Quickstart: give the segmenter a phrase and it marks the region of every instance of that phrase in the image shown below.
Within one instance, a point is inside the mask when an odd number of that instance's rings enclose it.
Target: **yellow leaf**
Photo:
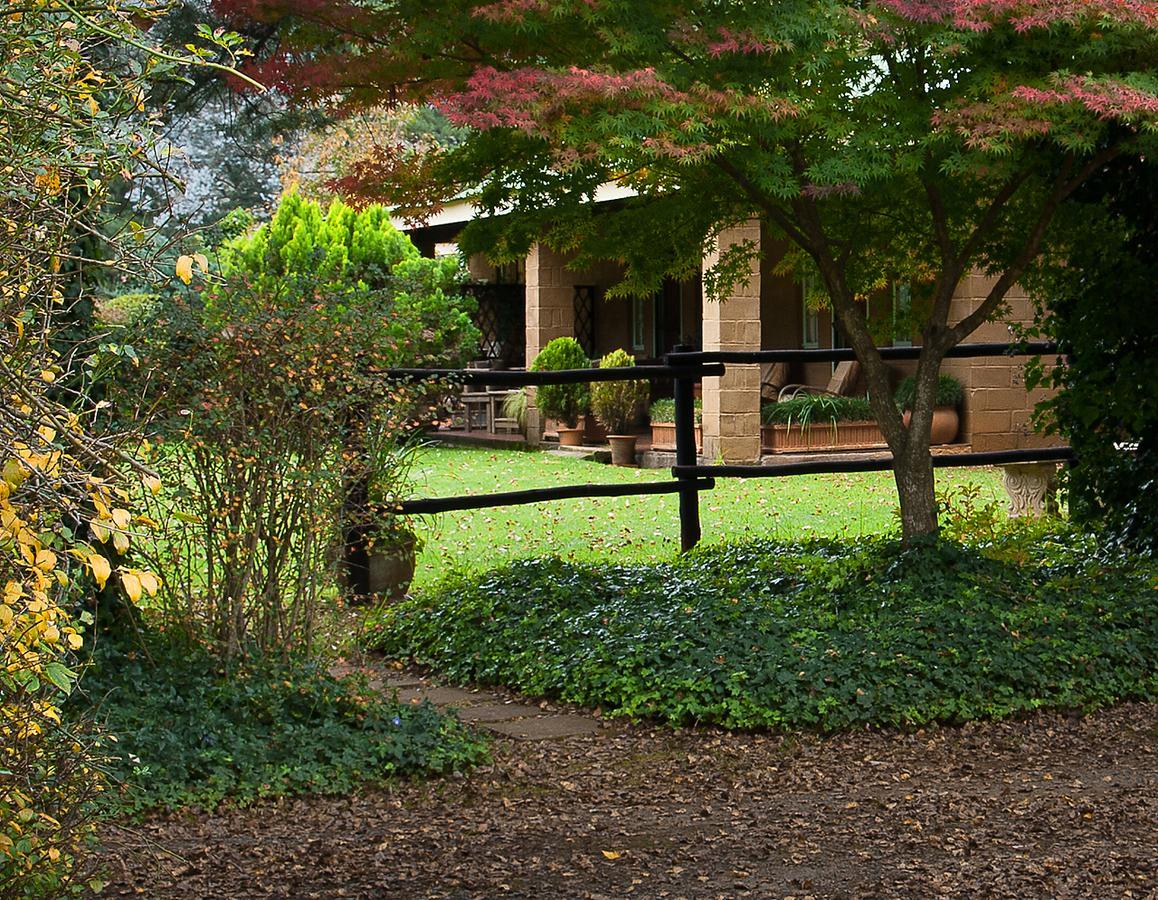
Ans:
[[[49,625],[42,633],[42,638],[46,643],[53,644],[57,643],[60,638],[60,632],[55,626]]]
[[[158,580],[154,574],[146,571],[136,573],[144,591],[150,596],[156,596],[158,589]]]
[[[199,267],[202,273],[208,274],[209,268],[207,257],[201,253],[194,253],[192,257]]]
[[[178,259],[176,265],[176,275],[186,284],[191,283],[192,275],[193,257],[186,255],[181,255]]]
[[[604,857],[610,860],[616,860],[622,857],[623,854],[621,852],[606,850],[602,850],[601,852]]]
[[[119,529],[127,529],[131,522],[132,518],[131,514],[128,510],[121,508],[116,508],[112,510],[111,516],[114,523]]]
[[[107,581],[111,574],[111,567],[109,562],[103,556],[93,553],[88,558],[88,562],[99,589],[103,589]]]
[[[43,370],[40,375],[41,379],[47,383],[53,383],[56,379],[56,374],[50,370]]]
[[[83,640],[80,635],[73,633],[67,634],[67,642],[71,650],[75,651],[80,649],[83,645]]]
[[[9,459],[4,463],[2,471],[0,473],[5,481],[13,488],[18,488],[27,479],[27,471],[21,463],[14,459]]]
[[[161,480],[155,476],[150,475],[144,477],[143,481],[145,485],[149,490],[153,496],[159,495],[162,485]]]
[[[140,579],[135,572],[121,572],[121,581],[126,593],[131,601],[135,603],[139,601],[142,593],[142,585]]]
[[[57,559],[56,555],[53,551],[46,549],[37,550],[34,560],[34,566],[44,572],[50,572],[57,566]]]
[[[128,535],[123,532],[119,531],[112,534],[114,547],[118,553],[122,553],[126,552],[130,545],[130,540]]]

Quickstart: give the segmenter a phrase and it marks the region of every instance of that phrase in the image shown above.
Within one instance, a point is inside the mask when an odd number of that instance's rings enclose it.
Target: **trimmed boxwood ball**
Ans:
[[[648,383],[642,380],[628,381],[594,382],[591,387],[591,408],[599,422],[612,434],[624,434],[647,400],[649,390]],[[635,366],[635,358],[623,350],[618,349],[602,357],[599,368],[622,368]]]
[[[569,428],[576,428],[580,416],[588,411],[590,403],[590,390],[587,384],[542,385],[536,388],[536,405],[546,416],[560,420]],[[562,337],[551,340],[531,363],[531,371],[555,371],[590,367],[590,361],[578,341],[570,337]]]

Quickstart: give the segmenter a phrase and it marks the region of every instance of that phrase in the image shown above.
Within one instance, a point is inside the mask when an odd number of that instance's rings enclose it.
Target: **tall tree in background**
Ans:
[[[473,191],[483,212],[508,214],[472,224],[461,244],[502,257],[520,256],[536,239],[578,254],[577,264],[605,257],[627,264],[619,293],[651,292],[664,275],[686,276],[697,270],[704,250],[723,229],[757,216],[795,247],[801,264],[822,283],[840,326],[864,368],[872,407],[893,455],[905,540],[937,530],[929,434],[938,370],[946,353],[999,311],[1010,289],[1050,247],[1047,235],[1062,202],[1089,177],[1124,152],[1140,157],[1153,149],[1158,118],[1158,4],[1141,0],[927,0],[728,2],[701,0],[524,0],[318,4],[301,0],[218,0],[219,10],[279,25],[280,51],[259,63],[260,77],[306,100],[355,104],[402,98],[433,103],[472,134],[462,146],[415,161],[399,156],[365,171],[417,215],[464,190]],[[903,425],[861,301],[891,281],[910,282],[922,340],[911,426]],[[950,301],[960,280],[975,269],[995,277],[980,306],[960,320],[950,320]],[[745,272],[754,248],[740,245],[725,253],[706,283],[717,296]],[[598,185],[613,180],[636,189],[638,199],[613,212],[595,211],[589,201]]]

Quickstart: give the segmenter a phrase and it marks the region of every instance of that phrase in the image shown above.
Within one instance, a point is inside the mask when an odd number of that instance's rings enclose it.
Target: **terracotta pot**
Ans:
[[[587,415],[582,418],[580,424],[584,431],[584,440],[587,445],[598,445],[606,442],[607,434],[606,428],[602,425],[594,415]]]
[[[930,433],[930,444],[935,445],[951,443],[956,437],[959,429],[959,414],[956,408],[951,406],[934,407]],[[912,411],[904,411],[903,416],[903,424],[908,427]]]
[[[398,600],[404,597],[416,570],[417,544],[416,538],[411,536],[401,543],[381,550],[376,549],[371,552],[368,559],[368,584],[372,595],[382,600]]]
[[[959,428],[959,415],[957,409],[951,406],[936,407],[933,412],[930,440],[931,444],[949,444],[956,438]]]
[[[584,427],[578,427],[570,428],[564,426],[560,426],[556,429],[560,446],[578,447],[583,445]]]
[[[611,448],[612,464],[619,466],[635,466],[635,450],[637,439],[637,435],[609,435],[608,438]]]

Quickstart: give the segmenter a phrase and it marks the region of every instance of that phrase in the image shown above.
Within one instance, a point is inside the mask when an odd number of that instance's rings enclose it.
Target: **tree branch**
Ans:
[[[716,155],[713,159],[714,164],[738,185],[753,203],[758,207],[795,242],[808,252],[812,252],[804,235],[790,217],[778,206],[770,201],[765,193],[758,188],[737,166],[725,157]]]
[[[1125,151],[1125,146],[1120,144],[1108,148],[1095,155],[1072,177],[1068,177],[1074,163],[1073,156],[1069,157],[1055,181],[1053,189],[1045,201],[1034,225],[1016,258],[1006,269],[978,307],[949,330],[948,335],[952,342],[949,346],[954,346],[962,341],[988,319],[1004,299],[1009,290],[1022,275],[1039,252],[1046,232],[1062,202],[1088,178],[1101,167]]]

